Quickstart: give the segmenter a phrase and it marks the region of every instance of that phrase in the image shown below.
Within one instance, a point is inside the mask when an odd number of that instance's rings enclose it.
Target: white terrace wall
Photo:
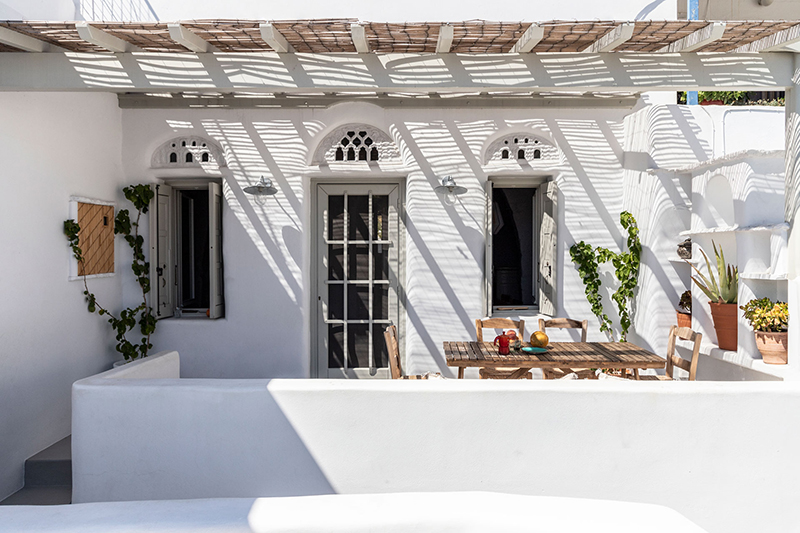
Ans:
[[[761,151],[780,150],[784,148],[784,108],[754,107],[688,106],[646,106],[626,119],[624,188],[625,192],[625,208],[631,211],[639,223],[643,248],[638,294],[634,303],[635,315],[631,340],[658,353],[666,351],[666,333],[675,320],[675,311],[681,293],[690,287],[690,268],[677,259],[677,244],[686,239],[678,234],[690,228],[693,190],[691,173],[674,171],[694,164],[745,151]],[[729,379],[732,373],[703,356],[698,365],[698,379]],[[782,173],[780,161],[770,163],[770,173]],[[768,377],[757,373],[748,373],[749,379]]]
[[[150,373],[151,379],[115,379],[118,370],[75,383],[73,434],[74,502],[412,492],[481,491],[650,503],[671,507],[711,533],[785,533],[798,530],[794,505],[800,466],[796,451],[800,443],[800,383],[752,383],[595,381],[361,380],[245,380],[153,379],[156,375],[175,376],[172,362]],[[781,424],[768,414],[779,408]],[[177,362],[177,353],[163,356]],[[159,362],[147,359],[140,366]]]
[[[555,176],[560,188],[558,298],[559,314],[592,319],[578,274],[567,253],[571,243],[583,239],[618,250],[623,238],[618,218],[621,211],[623,119],[630,109],[383,109],[368,104],[348,103],[325,109],[171,110],[123,110],[123,159],[127,182],[155,181],[158,171],[150,168],[151,153],[162,143],[175,136],[193,134],[216,140],[225,151],[228,168],[224,170],[223,240],[226,316],[218,321],[172,319],[160,320],[155,338],[156,348],[180,350],[186,377],[309,377],[311,315],[310,272],[311,229],[309,208],[312,176],[345,177],[357,182],[381,175],[406,176],[406,321],[399,324],[405,343],[407,372],[440,371],[450,375],[443,358],[442,340],[474,338],[474,320],[483,315],[485,183],[490,175],[523,175],[526,171],[515,162],[490,168],[483,165],[482,149],[502,132],[532,131],[553,139],[562,151],[564,163],[541,171]],[[353,164],[322,170],[307,164],[317,143],[328,131],[347,123],[369,123],[390,134],[402,151],[402,165],[377,171]],[[272,178],[279,192],[261,208],[241,189],[256,182],[261,174]],[[469,190],[454,207],[447,207],[433,189],[448,174]],[[604,340],[595,320],[591,320],[590,339]],[[535,317],[528,317],[530,329],[536,329]],[[130,282],[125,287],[132,295],[136,287]]]
[[[0,246],[4,254],[0,290],[4,300],[0,315],[0,499],[23,486],[23,460],[70,434],[70,387],[74,381],[107,368],[112,361],[113,337],[106,321],[87,312],[80,281],[68,282],[70,254],[63,231],[63,221],[70,217],[70,195],[119,202],[122,175],[120,166],[121,122],[115,96],[98,94],[66,94],[4,93],[0,95],[0,162],[0,182],[4,186],[0,204]],[[121,284],[118,276],[91,280],[91,287],[103,304],[114,310],[120,307]],[[117,260],[117,270],[124,268],[122,261]]]

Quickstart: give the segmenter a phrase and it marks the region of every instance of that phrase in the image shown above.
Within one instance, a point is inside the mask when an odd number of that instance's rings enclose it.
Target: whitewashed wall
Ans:
[[[157,349],[177,349],[183,354],[185,375],[203,377],[309,377],[311,323],[316,317],[309,316],[310,228],[310,177],[320,175],[319,167],[308,167],[309,154],[326,132],[341,124],[365,122],[383,129],[397,141],[404,162],[400,173],[407,176],[406,265],[407,320],[405,326],[408,372],[440,371],[450,373],[443,360],[442,340],[474,338],[474,319],[483,316],[484,225],[484,186],[489,174],[482,164],[482,148],[499,132],[538,131],[552,137],[563,152],[565,163],[552,170],[561,188],[559,231],[559,314],[592,319],[580,279],[568,256],[569,245],[580,239],[617,249],[623,238],[618,221],[621,207],[623,116],[631,110],[551,109],[488,110],[444,109],[381,109],[368,104],[349,103],[318,110],[123,110],[123,159],[127,182],[153,181],[159,173],[149,168],[151,151],[173,136],[191,133],[212,138],[221,144],[226,152],[223,220],[226,317],[217,321],[170,319],[160,321],[155,339]],[[271,177],[280,191],[261,209],[241,189],[256,182],[261,174]],[[454,207],[447,207],[433,189],[444,175],[450,175],[469,190]],[[325,171],[328,175],[363,180],[375,172],[342,170],[342,166]],[[495,175],[521,174],[520,166],[514,162],[491,171]],[[603,339],[594,320],[590,320],[590,339]],[[126,293],[135,291],[134,284],[127,284]]]
[[[118,202],[122,183],[120,114],[114,95],[5,93],[0,94],[0,182],[3,186],[0,207],[0,247],[4,252],[0,289],[4,302],[0,309],[0,481],[0,499],[22,487],[24,460],[70,433],[70,389],[72,382],[108,367],[113,359],[113,336],[105,319],[87,312],[80,282],[68,282],[70,253],[63,231],[63,221],[70,217],[69,202],[71,195]],[[120,275],[91,281],[90,287],[104,305],[116,310],[120,305]]]
[[[689,168],[694,164],[748,150],[782,150],[784,146],[784,108],[758,107],[695,106],[647,106],[626,119],[625,160],[625,205],[636,217],[640,227],[643,253],[632,340],[658,353],[665,353],[668,328],[675,323],[675,312],[681,293],[690,286],[690,267],[677,259],[677,244],[686,239],[678,234],[690,228],[693,205],[693,182]],[[731,379],[736,372],[742,380],[742,373],[702,357],[698,369],[698,379]],[[737,181],[741,201],[753,184],[746,188],[741,174],[753,175],[740,169],[731,175],[732,181]],[[780,173],[780,163],[773,163],[761,173]],[[706,307],[697,310],[697,316],[702,318],[708,313]],[[701,196],[694,195],[699,207],[702,202]],[[750,379],[766,376],[748,373]],[[716,237],[718,244],[725,236]],[[655,169],[646,173],[645,168]],[[710,251],[710,239],[706,243]]]
[[[113,372],[74,384],[73,502],[411,492],[482,491],[651,503],[671,507],[711,533],[784,533],[798,530],[794,507],[800,462],[795,452],[800,443],[800,383],[748,383],[519,380],[422,380],[418,381],[115,379]]]

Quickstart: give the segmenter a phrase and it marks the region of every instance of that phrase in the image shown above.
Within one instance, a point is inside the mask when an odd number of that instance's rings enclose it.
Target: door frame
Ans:
[[[405,264],[407,235],[406,222],[406,174],[388,176],[384,173],[347,176],[311,177],[309,181],[310,211],[309,223],[311,230],[308,241],[310,262],[308,274],[311,288],[308,299],[309,307],[309,323],[310,327],[309,350],[310,375],[313,379],[328,376],[320,376],[319,357],[317,352],[319,344],[319,320],[318,311],[320,289],[318,271],[321,251],[317,245],[316,232],[319,224],[318,185],[347,185],[358,186],[381,185],[396,185],[398,189],[398,257],[397,288],[398,310],[398,345],[402,363],[405,348],[406,296],[405,290],[406,268]]]
[[[554,173],[503,174],[490,175],[484,185],[485,200],[484,217],[484,268],[483,291],[483,308],[487,317],[514,317],[524,314],[536,314],[540,311],[538,303],[534,306],[520,306],[519,310],[500,311],[494,309],[493,300],[493,191],[495,187],[502,188],[533,188],[537,190],[534,208],[534,217],[538,219],[541,211],[539,188],[556,177]],[[539,245],[538,228],[534,228],[534,249],[538,259],[539,251]],[[538,262],[533,271],[538,272]]]

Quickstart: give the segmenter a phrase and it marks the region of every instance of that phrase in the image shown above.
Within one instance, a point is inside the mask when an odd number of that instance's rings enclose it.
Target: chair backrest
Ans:
[[[397,339],[397,333],[396,326],[390,325],[385,330],[384,334],[389,360],[390,373],[392,379],[401,379],[403,375],[400,362],[399,349],[399,345]]]
[[[699,358],[699,351],[702,338],[702,334],[694,331],[686,327],[680,327],[673,325],[670,330],[667,349],[666,374],[673,379],[673,371],[676,366],[688,372],[690,382],[696,379],[697,366]],[[678,338],[694,343],[691,360],[688,361],[675,354],[676,341]]]
[[[546,328],[567,329],[581,329],[581,342],[587,342],[588,324],[588,320],[579,321],[568,318],[556,318],[549,320],[539,319],[539,330],[546,333]]]
[[[482,328],[499,328],[504,330],[511,329],[516,329],[520,340],[524,340],[524,320],[514,321],[508,318],[491,318],[489,319],[476,319],[476,336],[478,342],[484,342]]]

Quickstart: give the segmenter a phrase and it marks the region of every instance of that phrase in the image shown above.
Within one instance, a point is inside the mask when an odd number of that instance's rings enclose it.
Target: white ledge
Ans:
[[[758,372],[780,378],[786,381],[800,381],[800,371],[795,367],[791,365],[774,365],[764,363],[759,354],[754,355],[735,351],[722,350],[716,345],[704,342],[701,346],[700,350],[700,354],[722,361],[749,369]]]
[[[760,150],[750,149],[731,153],[705,161],[682,167],[649,169],[648,172],[652,171],[654,173],[660,171],[686,174],[725,164],[740,162],[749,159],[768,158],[785,159],[785,150]]]
[[[759,273],[748,273],[746,272],[738,274],[740,279],[751,280],[764,280],[779,281],[788,280],[788,274],[784,273],[780,274],[771,273],[767,272]]]
[[[710,228],[694,229],[684,231],[679,234],[681,236],[687,236],[708,234],[723,233],[754,232],[764,231],[775,232],[789,229],[789,224],[785,222],[767,225],[741,226],[737,225],[729,226],[722,226]]]

